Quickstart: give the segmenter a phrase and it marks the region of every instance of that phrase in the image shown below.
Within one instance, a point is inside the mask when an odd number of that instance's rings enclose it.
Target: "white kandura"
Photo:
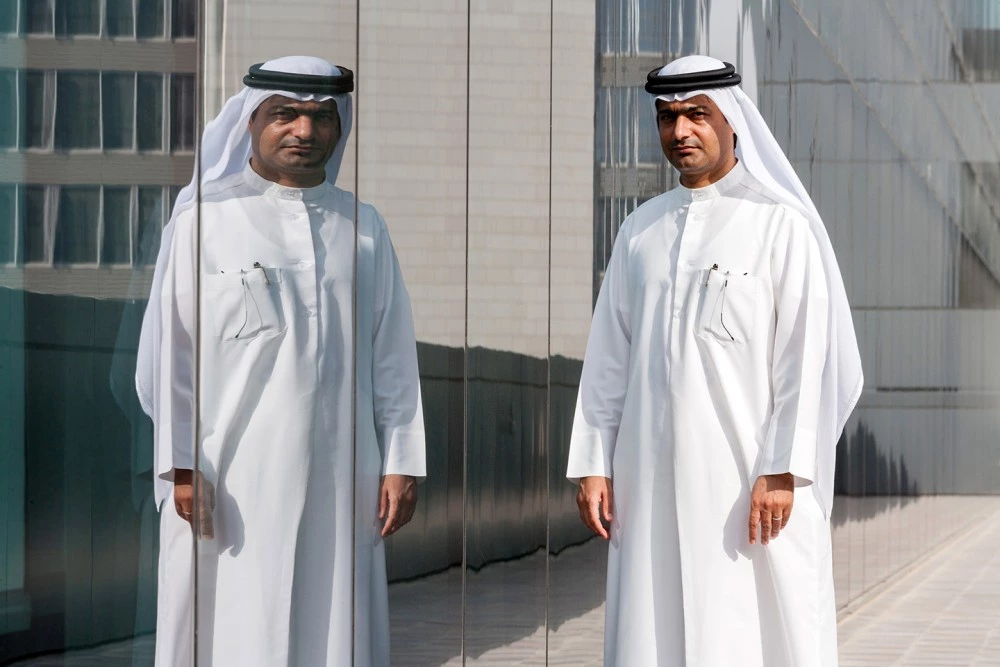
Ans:
[[[836,666],[836,623],[829,524],[836,443],[861,390],[860,359],[842,280],[830,243],[814,207],[751,102],[736,102],[742,91],[727,88],[692,92],[713,98],[738,133],[737,165],[719,181],[700,189],[678,187],[643,204],[622,223],[599,295],[587,347],[571,441],[567,477],[604,476],[613,479],[614,507],[608,568],[605,640],[606,666],[661,665]],[[793,511],[786,528],[768,545],[749,545],[750,488],[759,475],[787,473],[797,478]],[[721,61],[699,56],[674,61],[663,74],[721,69]]]
[[[384,221],[372,206],[355,203],[354,195],[333,185],[350,122],[348,96],[337,96],[344,132],[323,185],[305,189],[283,187],[262,178],[248,166],[247,118],[252,110],[272,93],[303,99],[292,92],[243,90],[207,129],[203,145],[223,148],[205,161],[214,176],[202,184],[200,211],[200,272],[198,277],[196,210],[183,192],[164,238],[143,330],[136,384],[154,419],[157,501],[162,507],[156,665],[174,667],[192,664],[194,605],[198,612],[197,665],[265,667],[280,665],[387,665],[389,640],[385,556],[377,517],[379,484],[383,474],[425,475],[424,431],[411,307]],[[195,413],[200,420],[199,467],[215,488],[214,538],[197,541],[198,581],[195,592],[190,527],[172,510],[172,470],[194,468],[193,422]],[[320,75],[313,58],[286,58],[264,67]],[[199,410],[193,403],[193,356],[200,349]],[[200,339],[196,345],[196,277],[201,286]],[[358,237],[356,313],[354,307],[355,223]],[[352,381],[354,357],[358,368],[356,385]]]

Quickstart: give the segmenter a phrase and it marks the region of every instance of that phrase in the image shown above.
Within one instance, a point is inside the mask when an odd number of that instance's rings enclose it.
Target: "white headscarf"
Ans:
[[[341,136],[326,166],[327,182],[334,184],[340,169],[353,121],[352,99],[350,94],[332,95],[261,89],[245,87],[226,102],[218,116],[206,125],[199,146],[202,171],[201,186],[242,171],[252,155],[251,138],[248,126],[251,114],[270,96],[280,95],[301,101],[318,101],[335,100],[341,125]],[[164,228],[149,300],[143,318],[137,355],[136,388],[142,409],[149,415],[153,415],[154,393],[158,372],[155,363],[160,345],[162,326],[160,315],[163,275],[169,254],[175,221],[178,215],[197,204],[197,166],[191,180],[179,193],[168,223]],[[260,69],[286,73],[331,76],[341,75],[341,70],[325,60],[308,56],[288,56],[265,62]]]
[[[712,99],[722,112],[738,137],[736,155],[746,169],[780,201],[804,214],[818,243],[830,291],[829,348],[821,382],[821,403],[818,430],[816,494],[828,517],[832,507],[836,446],[848,418],[859,400],[863,383],[863,372],[851,312],[839,267],[827,231],[811,198],[753,102],[738,86],[733,86],[657,96],[653,101],[654,109],[656,100],[675,102],[703,94]],[[674,60],[658,72],[664,76],[719,70],[726,65],[721,61],[707,56],[693,55]]]

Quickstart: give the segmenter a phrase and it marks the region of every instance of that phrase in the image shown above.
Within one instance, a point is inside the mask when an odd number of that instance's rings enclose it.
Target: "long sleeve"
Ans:
[[[567,477],[574,482],[585,476],[612,477],[612,465],[614,450],[625,402],[628,381],[631,338],[629,323],[627,292],[627,238],[624,225],[616,240],[595,307],[586,350],[571,438],[567,473]]]
[[[190,216],[181,214],[172,224],[174,228],[164,231],[164,243],[170,243],[164,262],[156,268],[162,275],[153,285],[160,284],[159,298],[151,299],[149,308],[156,308],[148,317],[158,319],[158,335],[154,336],[156,354],[153,360],[153,390],[154,456],[155,474],[160,480],[172,481],[174,469],[192,469],[194,465],[194,369],[196,310],[195,288],[196,264],[194,237],[195,230]]]
[[[413,319],[410,301],[394,250],[384,224],[380,219],[380,236],[376,245],[375,305],[372,352],[373,394],[375,421],[378,439],[383,455],[383,474],[400,474],[423,478],[426,474],[425,435]]]
[[[821,383],[829,342],[829,292],[818,244],[806,221],[795,219],[787,227],[785,242],[779,241],[772,257],[772,278],[776,316],[771,375],[773,410],[764,445],[759,475],[791,473],[802,483],[810,483],[816,480],[817,435],[820,406]]]

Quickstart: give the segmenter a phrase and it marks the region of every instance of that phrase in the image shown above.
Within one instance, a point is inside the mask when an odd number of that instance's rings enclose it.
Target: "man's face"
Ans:
[[[722,113],[712,100],[706,95],[698,95],[683,101],[675,102],[656,101],[657,122],[662,149],[669,162],[680,172],[682,183],[689,187],[707,184],[724,175],[735,161],[735,134]]]
[[[253,166],[260,175],[280,184],[292,187],[312,187],[325,181],[325,166],[341,136],[340,120],[335,101],[305,102],[275,94],[263,102],[251,117],[249,128],[252,138]]]

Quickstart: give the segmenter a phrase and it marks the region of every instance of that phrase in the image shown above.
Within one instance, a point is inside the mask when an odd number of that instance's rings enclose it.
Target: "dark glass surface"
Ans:
[[[105,0],[106,10],[106,26],[107,34],[111,37],[133,37],[135,32],[134,13],[134,4],[133,0]]]
[[[38,664],[153,664],[159,516],[152,504],[151,428],[134,395],[135,347],[163,222],[191,171],[197,129],[196,80],[206,90],[207,118],[237,89],[246,64],[297,50],[323,54],[359,72],[355,133],[338,184],[376,206],[386,219],[413,303],[427,434],[428,473],[413,522],[386,542],[393,664],[582,664],[600,660],[607,546],[583,528],[564,469],[591,307],[618,229],[628,213],[677,182],[661,155],[643,82],[647,71],[676,55],[707,52],[735,63],[750,95],[816,202],[841,262],[864,360],[866,391],[839,444],[833,527],[837,607],[855,602],[978,517],[1000,490],[996,443],[1000,365],[1000,125],[1000,9],[993,0],[888,0],[859,8],[839,1],[657,0],[532,3],[441,6],[392,0],[307,1],[215,14],[219,4],[182,0],[21,0],[0,5],[0,32],[7,35],[0,67],[0,152],[6,152],[0,206],[0,536],[0,664]],[[163,55],[162,72],[120,59],[122,50],[148,47]],[[107,72],[80,70],[100,48]],[[211,44],[193,45],[201,10]]]
[[[48,262],[48,254],[46,246],[45,224],[46,206],[46,188],[42,186],[24,186],[24,212],[22,221],[23,229],[23,258],[25,263]]]
[[[195,79],[193,75],[182,75],[176,74],[171,77],[171,105],[170,144],[171,150],[190,150],[194,149],[195,127],[195,117],[193,111],[195,107]]]
[[[138,212],[136,238],[140,250],[146,242],[144,240],[157,236],[162,228],[164,207],[163,192],[163,187],[147,187],[138,187]],[[155,256],[148,253],[138,252],[135,259],[136,263],[151,265],[155,262]]]
[[[103,265],[120,264],[129,264],[131,260],[131,236],[130,232],[131,222],[131,188],[125,187],[114,187],[104,186],[103,191],[104,198],[101,261]]]
[[[53,110],[51,104],[46,105],[46,100],[51,98],[46,95],[47,82],[45,72],[28,70],[22,74],[25,82],[24,95],[24,113],[21,124],[22,145],[29,148],[38,148],[47,147],[51,137],[51,126]]]
[[[138,333],[160,238],[163,192],[188,180],[193,162],[191,156],[139,156],[136,147],[164,152],[165,141],[164,73],[143,73],[137,100],[134,68],[162,67],[166,73],[194,74],[196,44],[130,44],[133,6],[145,21],[139,31],[163,37],[164,2],[104,0],[2,2],[0,33],[18,16],[21,34],[5,37],[0,62],[0,151],[4,166],[0,187],[0,596],[0,664],[152,665],[157,597],[158,516],[152,497],[152,445],[150,423],[137,402],[134,379]],[[135,103],[151,116],[137,127]],[[143,49],[158,49],[159,55],[149,57]]]
[[[103,148],[108,149],[132,149],[135,120],[135,73],[117,73],[104,72],[101,79],[103,130]]]
[[[31,34],[52,34],[54,29],[54,21],[53,0],[23,0],[21,11],[24,32]]]
[[[159,74],[151,74],[141,73],[137,75],[136,110],[136,138],[138,150],[159,151],[163,150],[163,132],[164,114],[163,91],[163,76]]]
[[[100,77],[98,73],[87,73],[62,71],[57,74],[57,82],[54,147],[58,149],[91,148],[101,148],[100,122],[101,104]]]
[[[9,1],[4,3],[0,4],[0,34],[12,34],[18,32],[17,18],[18,14],[18,3],[15,1]]]
[[[0,185],[0,265],[14,263],[16,259],[15,252],[16,248],[17,218],[17,185]]]
[[[197,10],[198,4],[196,0],[173,0],[172,5],[172,35],[174,38],[183,37],[195,37],[196,33],[197,19]]]
[[[136,34],[138,38],[155,38],[164,36],[165,26],[164,0],[136,0]]]
[[[58,214],[54,231],[53,254],[53,264],[93,263],[97,261],[97,246],[101,191],[99,187],[79,186],[64,186],[60,188],[58,200]]]
[[[10,148],[17,147],[17,129],[19,112],[19,98],[17,84],[17,72],[13,70],[1,70],[0,75],[0,111],[0,148]]]
[[[96,36],[100,33],[101,13],[101,0],[55,0],[55,30],[57,34],[67,36],[90,35]]]

